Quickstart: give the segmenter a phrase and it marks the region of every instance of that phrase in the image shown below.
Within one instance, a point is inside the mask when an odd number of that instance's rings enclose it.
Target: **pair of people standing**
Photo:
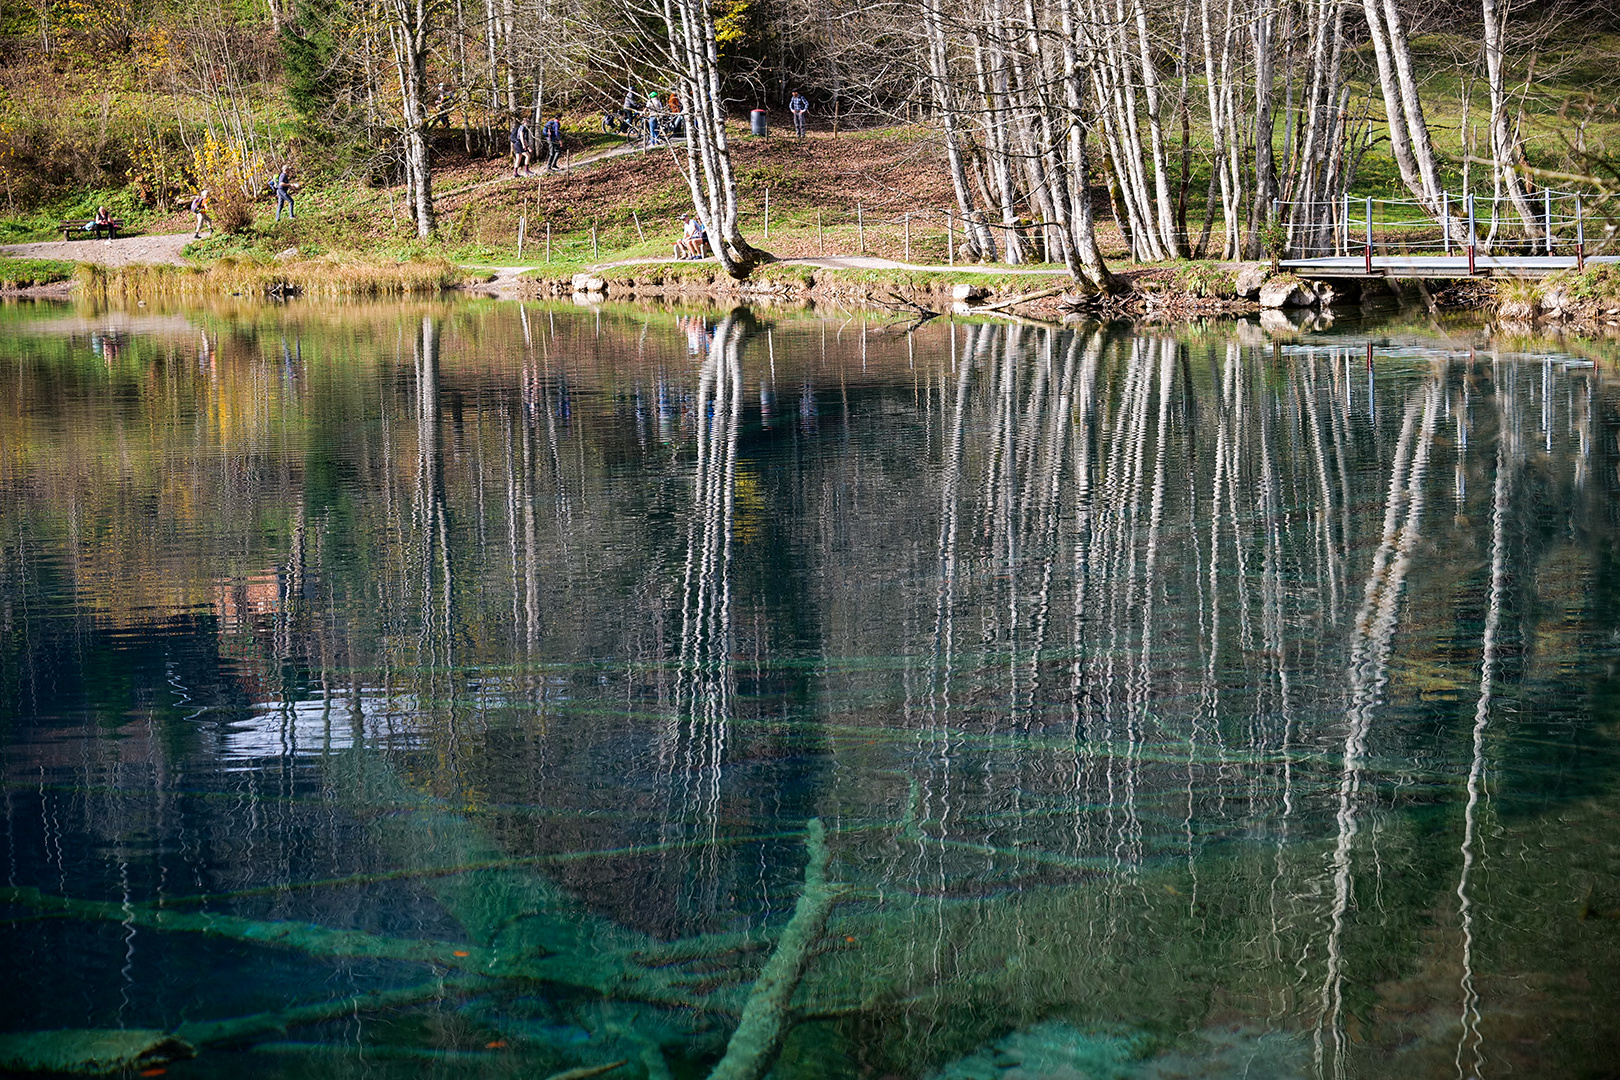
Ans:
[[[514,161],[513,178],[531,175],[529,166],[534,152],[534,147],[526,120],[519,117],[510,134],[510,143]],[[563,144],[562,130],[558,118],[553,117],[542,126],[542,133],[548,155],[546,171],[557,171]]]

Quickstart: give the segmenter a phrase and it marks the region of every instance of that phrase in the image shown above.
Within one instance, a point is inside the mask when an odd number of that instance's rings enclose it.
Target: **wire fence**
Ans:
[[[1374,256],[1465,256],[1470,274],[1476,255],[1571,256],[1581,268],[1587,256],[1609,246],[1601,227],[1589,251],[1588,228],[1595,196],[1544,188],[1526,197],[1441,194],[1437,202],[1347,196],[1328,201],[1273,201],[1265,241],[1283,258],[1362,256],[1370,273]],[[744,232],[766,241],[792,233],[797,256],[876,256],[906,263],[951,267],[980,261],[981,236],[991,236],[1000,262],[1016,265],[1064,265],[1063,223],[1043,220],[997,221],[965,217],[953,208],[892,209],[865,205],[827,206],[810,211],[797,204],[791,214],[772,207],[769,187],[750,193],[740,210]],[[632,211],[592,220],[588,239],[550,237],[550,226],[537,215],[527,239],[528,250],[549,260],[589,254],[592,259],[667,235],[673,244],[680,222]]]

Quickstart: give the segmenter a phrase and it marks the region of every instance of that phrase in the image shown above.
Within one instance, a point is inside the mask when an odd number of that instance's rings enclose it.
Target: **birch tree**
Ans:
[[[400,94],[401,131],[404,145],[408,195],[418,237],[430,237],[435,232],[430,149],[427,130],[431,117],[426,105],[427,64],[431,37],[440,14],[441,0],[387,0],[388,28]]]

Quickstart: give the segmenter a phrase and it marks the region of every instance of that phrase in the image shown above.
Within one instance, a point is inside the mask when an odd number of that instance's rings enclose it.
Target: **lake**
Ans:
[[[778,1080],[1609,1076],[1620,1038],[1620,376],[1563,346],[1415,319],[1349,319],[1311,333],[1234,321],[1136,328],[888,318],[870,313],[462,302],[407,305],[234,304],[162,311],[17,306],[0,309],[0,725],[5,805],[0,1057],[17,1065],[111,1060],[172,1077],[437,1076],[699,1080],[719,1062],[762,968],[801,974],[774,1074]],[[825,830],[826,884],[816,876],[815,821]]]

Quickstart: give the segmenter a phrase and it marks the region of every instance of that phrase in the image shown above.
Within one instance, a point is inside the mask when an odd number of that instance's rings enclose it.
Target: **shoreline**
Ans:
[[[1204,262],[1114,267],[1129,289],[1111,296],[1085,295],[1062,268],[911,265],[873,256],[792,257],[762,262],[746,280],[731,279],[715,262],[648,259],[596,264],[576,273],[547,272],[545,266],[468,266],[436,261],[382,263],[355,252],[303,259],[293,250],[259,263],[225,257],[199,266],[165,251],[161,262],[136,262],[124,257],[80,262],[72,279],[0,289],[0,299],[69,301],[95,293],[107,300],[218,294],[283,300],[298,297],[385,298],[450,294],[476,298],[632,302],[645,300],[804,306],[857,306],[926,318],[949,314],[997,316],[1057,322],[1083,317],[1159,322],[1258,315],[1282,328],[1394,304],[1425,308],[1432,315],[1470,313],[1521,331],[1541,328],[1620,337],[1620,268],[1590,268],[1579,278],[1305,279],[1275,270],[1266,262]],[[14,245],[10,258],[30,258],[29,245]],[[156,239],[167,249],[175,241],[166,235]]]

